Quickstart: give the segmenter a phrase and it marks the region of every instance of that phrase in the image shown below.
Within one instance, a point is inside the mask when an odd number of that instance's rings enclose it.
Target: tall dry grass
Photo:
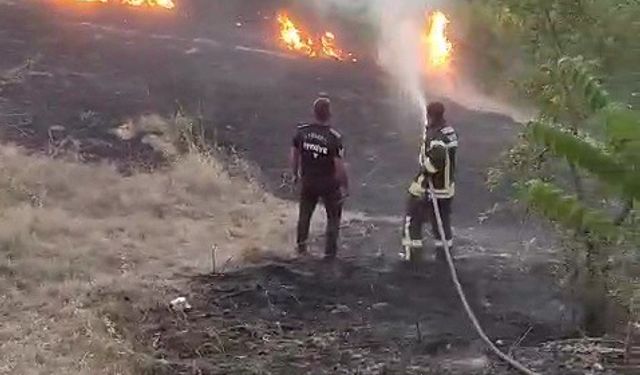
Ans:
[[[170,166],[160,171],[123,177],[110,165],[86,165],[25,154],[18,147],[2,146],[0,150],[0,374],[133,374],[132,365],[139,359],[136,348],[114,310],[111,299],[125,293],[132,309],[174,297],[167,294],[179,274],[207,272],[211,269],[211,246],[218,245],[218,265],[227,259],[241,260],[263,250],[286,249],[293,216],[289,205],[270,196],[241,176],[231,176],[212,154],[190,152],[174,157]]]

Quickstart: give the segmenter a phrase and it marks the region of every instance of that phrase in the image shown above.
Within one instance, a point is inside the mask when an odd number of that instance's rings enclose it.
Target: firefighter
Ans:
[[[322,95],[313,103],[314,122],[299,125],[293,140],[291,151],[291,165],[294,178],[296,182],[300,182],[299,216],[297,228],[297,250],[300,255],[306,255],[308,248],[307,244],[311,219],[319,200],[323,202],[327,217],[325,253],[325,259],[330,260],[335,259],[337,252],[340,223],[343,203],[348,195],[348,179],[343,158],[344,150],[341,134],[330,125],[331,115],[331,101],[326,95]]]
[[[441,102],[432,102],[427,107],[427,123],[425,129],[419,157],[420,171],[410,185],[403,232],[404,259],[410,261],[421,261],[423,257],[424,247],[422,235],[423,226],[428,220],[431,224],[431,230],[435,240],[436,260],[441,261],[446,260],[443,241],[447,242],[450,249],[453,244],[453,236],[451,223],[452,203],[455,193],[455,183],[456,153],[458,145],[458,138],[456,132],[444,119],[445,107]],[[437,200],[444,229],[445,238],[441,238],[432,202],[432,194]],[[429,192],[429,179],[431,179],[434,188],[433,192]]]

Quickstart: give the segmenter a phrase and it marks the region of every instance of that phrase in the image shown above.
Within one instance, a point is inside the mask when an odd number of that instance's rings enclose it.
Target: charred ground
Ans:
[[[108,131],[122,122],[149,112],[169,115],[180,109],[202,120],[214,141],[236,149],[262,170],[267,190],[284,197],[291,193],[279,187],[294,124],[308,119],[310,102],[319,91],[329,92],[335,104],[336,124],[344,134],[354,181],[352,210],[368,213],[351,219],[345,226],[345,248],[339,265],[329,268],[322,263],[274,261],[226,275],[176,276],[189,285],[174,293],[185,294],[195,307],[188,315],[175,314],[162,306],[123,319],[154,359],[148,369],[154,372],[220,374],[259,373],[260,365],[272,373],[355,373],[411,373],[434,372],[480,373],[487,369],[481,348],[455,299],[448,277],[432,265],[418,273],[396,269],[399,236],[397,216],[402,213],[405,187],[415,170],[416,118],[389,93],[388,77],[364,55],[359,65],[302,59],[277,50],[271,16],[286,3],[278,1],[195,1],[185,2],[176,13],[155,12],[32,1],[0,3],[0,69],[12,69],[31,59],[30,66],[2,86],[0,101],[4,137],[39,151],[47,146],[50,126],[63,125],[67,134],[80,142],[80,152],[87,160],[107,158],[114,160],[155,157],[141,145],[123,143]],[[462,279],[491,337],[501,340],[507,348],[529,330],[521,346],[571,334],[575,327],[571,319],[577,312],[553,286],[547,270],[549,264],[540,250],[521,255],[522,242],[532,239],[508,214],[478,227],[477,216],[500,200],[484,189],[484,172],[515,135],[517,125],[502,115],[467,110],[448,102],[448,118],[458,129],[462,139],[456,218]]]
[[[344,133],[356,182],[355,203],[358,209],[397,214],[402,208],[402,190],[413,172],[417,124],[415,114],[398,104],[397,98],[389,93],[386,75],[365,54],[358,65],[322,60],[309,60],[284,53],[278,50],[272,18],[274,12],[283,7],[282,2],[192,2],[176,13],[144,12],[134,9],[47,4],[37,8],[32,1],[10,6],[2,14],[3,69],[13,68],[32,58],[31,71],[21,85],[9,85],[3,88],[4,105],[26,116],[30,123],[25,130],[36,135],[24,142],[46,141],[48,127],[63,124],[74,137],[84,140],[86,154],[121,157],[123,153],[115,139],[110,139],[106,131],[127,119],[148,112],[171,114],[179,107],[203,119],[210,131],[222,143],[232,144],[262,168],[274,189],[286,167],[285,158],[295,124],[309,119],[309,103],[319,91],[329,92],[335,100],[336,126]],[[459,219],[468,220],[493,204],[482,185],[484,170],[497,156],[506,141],[514,136],[513,122],[504,116],[471,111],[449,103],[449,119],[457,126],[463,140],[473,143],[473,152],[462,150]]]

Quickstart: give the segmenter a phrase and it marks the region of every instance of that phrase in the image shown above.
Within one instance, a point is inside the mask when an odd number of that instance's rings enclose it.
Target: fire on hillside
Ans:
[[[72,0],[78,3],[111,3],[129,6],[136,7],[154,7],[168,9],[174,9],[176,6],[174,0]]]
[[[289,50],[294,51],[306,56],[314,58],[320,57],[325,58],[330,58],[339,61],[343,61],[350,60],[357,63],[357,59],[350,53],[345,52],[337,46],[336,39],[336,35],[332,32],[327,31],[320,35],[312,37],[293,21],[289,15],[285,12],[279,12],[277,19],[280,29],[279,34],[279,38],[283,47]]]
[[[287,12],[280,12],[277,16],[279,31],[278,37],[282,47],[311,58],[329,58],[339,61],[351,60],[356,63],[357,59],[352,54],[344,51],[337,45],[335,33],[328,31],[318,35],[309,34],[298,22],[294,22]],[[452,59],[453,45],[447,37],[447,27],[450,21],[446,15],[440,11],[427,12],[425,27],[421,39],[424,50],[422,53],[428,72],[446,71]]]
[[[438,70],[446,70],[450,63],[453,50],[453,45],[449,40],[447,36],[447,26],[450,22],[446,15],[440,11],[435,11],[427,14],[427,22],[426,29],[422,37],[423,42],[426,50],[425,52],[429,71]]]

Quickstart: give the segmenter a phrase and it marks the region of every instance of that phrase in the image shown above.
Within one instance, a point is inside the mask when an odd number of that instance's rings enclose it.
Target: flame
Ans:
[[[335,33],[327,32],[318,37],[313,37],[298,27],[286,13],[282,12],[276,17],[280,27],[280,39],[285,47],[290,50],[294,51],[313,58],[319,57],[330,58],[340,61],[344,61],[350,56],[353,62],[357,61],[351,53],[347,54],[337,46]]]
[[[76,0],[77,2],[86,3],[118,3],[124,5],[139,7],[143,6],[154,7],[159,7],[167,9],[174,9],[176,6],[173,0]]]
[[[436,69],[445,69],[449,64],[453,50],[453,44],[447,39],[447,26],[450,22],[446,15],[440,11],[436,11],[428,15],[428,21],[427,30],[423,38],[427,51],[426,50],[429,66]]]
[[[280,37],[282,41],[288,49],[300,52],[308,56],[313,57],[317,56],[313,40],[296,26],[286,13],[280,13],[277,18],[280,28]]]

